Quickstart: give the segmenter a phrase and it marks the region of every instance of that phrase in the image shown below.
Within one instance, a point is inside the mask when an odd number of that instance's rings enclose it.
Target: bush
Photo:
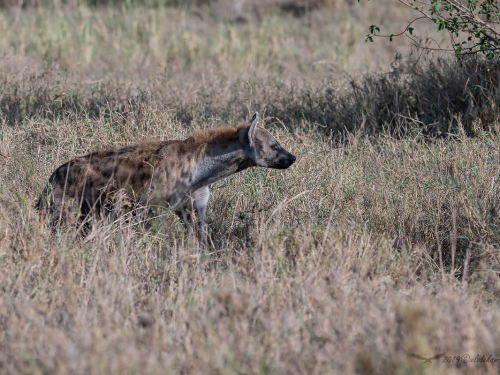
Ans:
[[[453,59],[440,58],[435,60],[417,61],[411,60],[404,63],[399,59],[395,61],[389,73],[369,73],[357,78],[349,78],[346,87],[340,90],[338,82],[330,82],[318,89],[311,88],[301,89],[285,86],[272,86],[274,90],[260,93],[254,99],[255,107],[269,116],[276,117],[291,128],[297,128],[303,120],[314,123],[328,134],[334,137],[342,136],[347,132],[355,133],[359,132],[372,135],[385,132],[398,137],[408,133],[421,132],[427,136],[440,137],[463,130],[469,136],[475,136],[479,130],[494,131],[498,117],[498,108],[500,97],[500,63],[482,58],[471,58],[459,62]],[[219,117],[223,119],[229,117],[240,118],[245,116],[247,110],[238,97],[239,93],[233,93],[234,97],[228,101],[228,107],[220,108],[212,106],[210,100],[196,108],[178,108],[179,117],[186,122],[195,117],[193,113],[200,112],[198,117],[207,118]],[[212,96],[201,94],[200,99]],[[190,113],[191,118],[186,117],[184,113]]]
[[[331,83],[318,93],[308,90],[302,91],[299,99],[288,103],[285,97],[280,104],[267,105],[267,113],[292,122],[304,119],[318,123],[330,134],[342,134],[346,131],[353,132],[363,131],[369,134],[374,134],[386,131],[394,135],[401,135],[411,131],[420,131],[429,136],[441,136],[456,132],[461,124],[467,135],[474,136],[479,129],[493,131],[498,118],[500,63],[480,58],[471,58],[461,62],[451,59],[440,58],[422,63],[411,61],[407,63],[396,62],[389,73],[370,73],[356,79],[350,79],[348,87],[340,93]]]
[[[299,89],[273,84],[267,85],[253,97],[254,108],[285,123],[290,129],[300,127],[303,120],[313,123],[333,137],[342,137],[346,132],[355,133],[359,132],[372,135],[384,132],[398,137],[410,133],[420,132],[427,136],[440,137],[459,132],[462,128],[468,136],[474,136],[480,131],[495,131],[498,118],[498,108],[500,97],[500,63],[482,58],[473,58],[459,62],[452,59],[440,59],[421,62],[409,61],[404,63],[397,59],[389,73],[369,73],[357,78],[350,78],[346,87],[339,89],[336,82],[329,83],[318,89],[311,88]],[[38,78],[21,86],[5,81],[0,96],[0,119],[12,125],[33,117],[57,118],[66,116],[98,118],[115,114],[125,117],[148,106],[173,111],[181,122],[188,124],[197,119],[204,121],[215,118],[225,121],[245,118],[248,112],[241,88],[233,84],[224,100],[217,100],[217,88],[200,88],[196,100],[188,100],[170,89],[166,90],[162,85],[133,96],[125,94],[118,88],[104,85],[84,92],[79,87],[69,89],[60,77],[60,85],[48,76]],[[47,79],[47,85],[38,81]]]

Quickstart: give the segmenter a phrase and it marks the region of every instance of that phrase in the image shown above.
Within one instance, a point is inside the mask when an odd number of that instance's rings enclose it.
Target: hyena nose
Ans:
[[[291,155],[291,156],[290,159],[291,157],[291,161],[293,164],[296,160],[296,156],[292,154]]]

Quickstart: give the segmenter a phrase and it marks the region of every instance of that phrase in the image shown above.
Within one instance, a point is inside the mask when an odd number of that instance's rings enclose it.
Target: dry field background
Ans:
[[[162,7],[126,3],[94,8],[83,3],[53,4],[3,1],[0,13],[0,285],[0,374],[497,374],[499,363],[444,363],[446,357],[426,364],[408,354],[500,358],[500,253],[500,139],[497,133],[498,65],[459,64],[433,56],[407,62],[408,40],[364,44],[367,25],[374,24],[400,29],[412,15],[389,0],[359,4],[348,1],[217,1]],[[248,116],[257,109],[264,115],[266,126],[299,160],[287,171],[252,169],[216,184],[208,210],[211,245],[202,251],[190,245],[185,229],[171,211],[158,211],[147,230],[133,220],[96,224],[85,239],[68,229],[54,235],[32,207],[53,169],[77,154],[152,137],[184,138],[197,128],[212,127]],[[389,67],[397,51],[405,57]]]

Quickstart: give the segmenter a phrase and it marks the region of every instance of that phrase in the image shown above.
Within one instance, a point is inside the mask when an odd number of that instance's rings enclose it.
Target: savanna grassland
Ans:
[[[364,44],[368,25],[376,24],[393,32],[403,30],[413,13],[388,0],[361,3],[347,1],[216,1],[151,3],[113,2],[95,7],[93,1],[60,3],[2,1],[0,20],[0,374],[498,374],[500,365],[476,359],[500,358],[500,138],[498,134],[499,64],[478,59],[458,63],[447,57],[425,54],[411,57],[407,38]],[[115,222],[96,222],[84,237],[71,228],[52,233],[47,221],[39,218],[34,205],[53,170],[68,159],[101,148],[123,145],[149,138],[185,138],[195,130],[248,118],[259,110],[266,127],[299,159],[288,171],[251,169],[216,184],[209,204],[210,246],[196,248],[175,213],[156,209],[147,227],[129,215]],[[419,32],[443,43],[430,25],[421,24]],[[427,363],[409,355],[446,356]]]

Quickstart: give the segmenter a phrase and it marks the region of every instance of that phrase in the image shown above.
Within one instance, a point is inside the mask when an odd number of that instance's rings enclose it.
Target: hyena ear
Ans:
[[[255,112],[250,121],[250,124],[248,133],[248,137],[250,142],[250,146],[253,147],[254,145],[254,140],[256,132],[259,119],[259,117],[258,112]]]
[[[240,140],[242,144],[248,144],[252,149],[254,145],[254,140],[256,132],[259,119],[258,112],[255,112],[250,121],[250,123],[249,127],[242,130],[240,134]]]

